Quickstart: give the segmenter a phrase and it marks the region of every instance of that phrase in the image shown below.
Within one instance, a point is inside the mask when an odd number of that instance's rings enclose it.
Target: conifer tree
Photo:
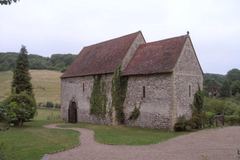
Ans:
[[[31,79],[29,71],[29,64],[27,51],[26,47],[22,45],[20,52],[16,61],[16,66],[14,70],[13,71],[13,80],[11,86],[11,92],[14,93],[18,94],[24,91],[29,95],[33,97],[34,97],[32,84],[31,83],[30,81]]]
[[[230,97],[231,96],[230,91],[230,85],[229,80],[225,80],[223,84],[220,89],[220,97]]]

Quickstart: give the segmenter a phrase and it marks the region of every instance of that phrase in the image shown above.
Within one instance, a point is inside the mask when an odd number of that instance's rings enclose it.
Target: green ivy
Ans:
[[[104,93],[105,82],[101,82],[101,75],[96,75],[94,79],[94,84],[92,90],[90,101],[90,114],[91,114],[104,117],[106,113],[107,97]]]
[[[131,114],[129,118],[129,120],[135,120],[139,117],[140,113],[139,107],[138,109],[135,105],[134,109]]]
[[[123,104],[126,96],[128,80],[128,77],[124,77],[122,76],[121,65],[119,65],[115,70],[113,77],[112,84],[111,92],[112,96],[112,106],[115,107],[116,113],[116,117],[119,123],[124,123],[124,117]]]

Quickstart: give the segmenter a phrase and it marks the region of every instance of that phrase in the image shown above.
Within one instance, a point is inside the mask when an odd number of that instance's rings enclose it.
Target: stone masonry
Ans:
[[[193,103],[194,95],[198,88],[198,84],[202,89],[203,74],[190,38],[187,34],[187,37],[180,52],[175,65],[170,72],[162,73],[131,75],[124,75],[128,77],[128,83],[126,97],[123,105],[125,117],[125,124],[131,126],[137,126],[155,129],[164,129],[173,130],[173,126],[177,122],[178,118],[184,115],[187,118],[191,118],[192,112],[190,105]],[[90,101],[95,75],[89,75],[76,77],[62,78],[62,82],[61,84],[62,90],[61,94],[62,100],[62,105],[61,109],[62,113],[62,117],[64,120],[68,120],[68,110],[73,100],[77,106],[77,122],[88,123],[94,123],[112,125],[117,125],[118,123],[115,114],[115,110],[112,106],[111,88],[113,76],[113,73],[108,73],[106,74],[102,74],[101,81],[105,83],[104,93],[107,97],[106,115],[104,117],[100,117],[90,114]],[[141,33],[139,33],[136,37],[126,53],[122,61],[122,70],[123,72],[130,62],[134,57],[136,51],[140,45],[146,43]],[[140,114],[136,120],[129,120],[129,117],[135,107],[139,108]]]

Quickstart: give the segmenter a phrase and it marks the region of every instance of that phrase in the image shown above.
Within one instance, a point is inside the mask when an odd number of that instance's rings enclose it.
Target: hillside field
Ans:
[[[61,98],[60,90],[61,90],[61,83],[60,77],[63,73],[57,71],[43,70],[30,70],[30,74],[32,78],[31,80],[32,86],[33,84],[35,96],[37,103],[50,101],[54,103],[59,103],[61,102],[60,98]],[[0,101],[3,101],[6,97],[10,95],[11,91],[11,85],[13,73],[12,71],[4,71],[0,72]]]

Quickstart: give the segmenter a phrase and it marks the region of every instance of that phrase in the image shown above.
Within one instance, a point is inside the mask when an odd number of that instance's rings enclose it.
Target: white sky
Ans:
[[[83,47],[132,33],[141,30],[147,42],[151,42],[173,37],[185,35],[188,30],[201,65],[205,73],[214,73],[225,74],[231,69],[236,68],[240,69],[240,17],[240,0],[203,0],[199,1],[195,0],[68,0],[20,0],[20,2],[9,5],[0,5],[0,52],[19,52],[22,44],[26,46],[29,54],[38,54],[47,57],[57,53],[69,53],[78,54]]]

